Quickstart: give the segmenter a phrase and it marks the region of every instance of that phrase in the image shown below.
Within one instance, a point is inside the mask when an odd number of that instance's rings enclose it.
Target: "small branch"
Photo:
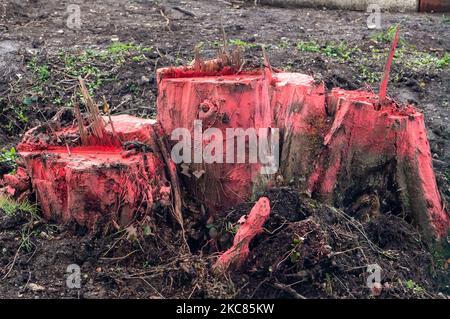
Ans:
[[[139,252],[139,250],[135,250],[129,253],[124,256],[118,257],[102,257],[99,259],[104,260],[113,261],[117,261],[125,259],[133,254],[137,252]]]
[[[158,134],[157,132],[153,131],[154,136],[166,166],[170,181],[173,198],[173,214],[176,220],[179,224],[181,228],[183,240],[188,251],[190,251],[185,234],[184,223],[182,213],[182,199],[181,195],[180,184],[177,173],[175,164],[171,160],[170,154],[167,148],[162,133]],[[163,130],[161,126],[157,124],[156,128],[160,133]]]
[[[193,13],[185,9],[181,8],[177,6],[173,6],[175,7],[172,7],[172,9],[176,10],[189,16],[196,18],[197,16]]]
[[[288,286],[278,282],[277,282],[273,284],[274,287],[279,289],[289,294],[296,299],[307,299],[307,298],[300,294],[294,289]]]
[[[162,17],[166,20],[166,27],[167,27],[169,31],[173,33],[172,29],[170,27],[170,20],[166,15],[163,10],[164,9],[160,9],[160,13]]]

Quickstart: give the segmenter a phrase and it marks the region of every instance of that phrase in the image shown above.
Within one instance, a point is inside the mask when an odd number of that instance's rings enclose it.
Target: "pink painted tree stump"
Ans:
[[[344,206],[365,191],[378,190],[380,196],[386,195],[389,190],[398,196],[394,199],[421,229],[425,236],[442,238],[448,234],[450,222],[448,214],[443,208],[433,172],[432,161],[423,115],[415,110],[412,106],[398,107],[393,101],[380,106],[376,94],[362,91],[349,91],[334,89],[329,96],[328,111],[335,117],[331,127],[324,138],[324,147],[308,182],[310,192],[338,206]]]
[[[134,143],[138,142],[150,144],[153,121],[127,116],[111,116],[114,126],[114,135],[111,126],[105,129],[105,138],[99,143],[92,139],[90,145],[55,145],[57,140],[63,141],[77,135],[77,127],[73,125],[62,127],[56,132],[44,132],[42,127],[30,130],[18,148],[27,174],[31,177],[31,182],[40,204],[44,217],[63,224],[74,223],[92,230],[110,223],[123,227],[128,225],[139,211],[151,211],[152,205],[160,198],[160,189],[166,187],[165,167],[158,153],[147,151],[143,152],[134,148],[126,149],[114,141]],[[49,144],[52,139],[56,140]]]

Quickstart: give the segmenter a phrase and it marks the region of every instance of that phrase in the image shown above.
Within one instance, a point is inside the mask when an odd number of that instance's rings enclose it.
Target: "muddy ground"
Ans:
[[[0,147],[7,151],[16,144],[25,130],[46,121],[61,107],[70,107],[78,76],[84,77],[91,93],[98,102],[105,96],[114,114],[127,113],[145,117],[155,117],[156,85],[154,73],[157,67],[190,63],[196,45],[205,57],[213,57],[222,43],[224,29],[227,45],[241,47],[248,66],[260,66],[262,61],[261,45],[265,46],[272,65],[277,68],[308,73],[325,82],[328,88],[339,86],[348,89],[364,87],[377,90],[392,35],[392,26],[401,22],[401,39],[392,70],[389,94],[401,102],[416,104],[425,115],[438,184],[446,202],[450,202],[450,128],[449,83],[450,19],[445,14],[383,13],[381,30],[369,30],[366,23],[367,13],[334,10],[270,8],[234,1],[86,1],[2,0],[0,5]],[[37,216],[22,212],[12,215],[0,215],[0,297],[77,297],[151,298],[174,297],[325,297],[364,298],[372,296],[365,285],[365,267],[371,263],[378,263],[386,271],[383,278],[384,289],[380,297],[439,297],[449,294],[448,247],[431,247],[423,243],[414,228],[397,216],[387,216],[362,224],[346,218],[345,213],[298,196],[295,191],[282,189],[271,195],[280,197],[283,209],[279,207],[269,221],[268,230],[254,244],[249,265],[235,275],[225,278],[213,276],[209,268],[216,248],[208,244],[209,228],[190,210],[191,240],[194,257],[180,253],[177,248],[178,236],[161,221],[152,235],[139,232],[136,239],[123,232],[106,236],[75,234],[56,225],[42,223]],[[81,266],[83,276],[82,289],[67,289],[64,276],[67,265],[76,263]],[[67,28],[68,4],[79,4],[81,23],[80,29]],[[14,153],[2,151],[0,175],[12,169]],[[248,207],[244,205],[230,212],[236,222]],[[224,236],[223,247],[227,245],[230,234]],[[228,227],[217,225],[219,232]]]
[[[315,201],[293,189],[285,187],[274,189],[265,194],[270,199],[272,211],[263,231],[251,245],[248,261],[243,267],[226,274],[216,274],[211,270],[219,251],[229,248],[239,219],[248,212],[252,205],[248,203],[226,212],[211,224],[202,223],[199,211],[191,208],[185,211],[186,225],[192,255],[183,249],[179,231],[168,226],[166,218],[156,215],[151,224],[135,223],[133,227],[107,236],[75,234],[59,226],[44,222],[37,217],[23,212],[0,216],[0,239],[2,246],[0,261],[1,272],[0,297],[5,298],[302,298],[445,298],[449,292],[448,263],[445,267],[445,248],[423,243],[418,232],[399,216],[385,215],[368,222],[361,222],[342,211]],[[367,287],[367,265],[381,266],[381,288],[379,296]],[[81,287],[77,289],[67,287],[67,267],[73,263],[81,267]]]

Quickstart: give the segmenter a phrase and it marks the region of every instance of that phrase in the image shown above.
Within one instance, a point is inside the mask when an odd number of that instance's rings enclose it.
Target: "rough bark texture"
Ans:
[[[334,118],[331,128],[324,138],[324,147],[313,173],[308,182],[309,191],[339,206],[345,206],[356,197],[366,192],[375,192],[384,199],[392,199],[390,205],[397,203],[422,229],[426,236],[431,237],[436,234],[441,238],[447,234],[449,227],[449,217],[442,205],[433,170],[431,155],[422,114],[408,106],[401,108],[392,102],[378,106],[378,98],[374,94],[362,91],[346,91],[337,89],[330,92],[328,109]],[[392,211],[396,207],[386,207]]]
[[[323,141],[323,137],[327,127],[327,116],[325,106],[325,95],[323,83],[315,83],[312,77],[300,74],[284,73],[278,73],[274,77],[277,81],[273,88],[272,106],[275,126],[280,128],[283,146],[281,150],[280,165],[280,173],[284,180],[288,182],[295,182],[300,186],[304,186],[306,179],[311,173],[314,166],[314,162],[321,150]]]

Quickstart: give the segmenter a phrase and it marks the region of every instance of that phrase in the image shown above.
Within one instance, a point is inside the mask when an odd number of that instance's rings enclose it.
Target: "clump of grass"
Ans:
[[[11,171],[7,173],[13,173],[15,170],[17,166],[16,161],[18,157],[17,153],[14,147],[9,148],[11,149],[6,149],[1,151],[0,154],[0,163],[4,166],[11,167]]]
[[[369,84],[376,83],[380,82],[383,73],[380,71],[373,71],[368,67],[364,63],[360,65],[359,70],[362,80]]]
[[[441,57],[425,52],[418,51],[411,49],[407,54],[404,50],[400,50],[398,55],[400,59],[399,59],[401,63],[404,63],[406,67],[417,70],[425,70],[430,68],[434,68],[440,70],[445,68],[450,65],[450,54],[447,52]]]
[[[21,201],[20,202],[6,196],[0,196],[0,211],[4,213],[5,215],[12,216],[20,212],[27,213],[28,213],[33,217],[37,215],[37,209],[36,205],[32,204],[27,200]]]
[[[153,47],[147,47],[131,43],[114,42],[104,50],[97,50],[89,49],[76,53],[71,53],[60,51],[59,58],[64,64],[65,73],[73,77],[80,77],[89,79],[86,83],[88,90],[91,95],[102,86],[105,82],[113,80],[110,63],[116,66],[121,66],[128,60],[135,62],[141,62],[147,60],[147,54],[153,51]]]
[[[96,77],[106,75],[107,72],[102,71],[103,66],[111,66],[104,63],[111,62],[116,65],[120,65],[124,63],[127,58],[138,62],[146,59],[145,53],[152,52],[152,47],[147,47],[130,43],[114,42],[104,50],[87,49],[76,53],[71,53],[63,51],[60,51],[59,56],[59,60],[63,61],[66,73],[72,76],[79,77],[77,76],[85,77],[89,75]]]
[[[39,76],[39,79],[43,82],[45,82],[48,78],[49,80],[50,75],[50,71],[47,65],[42,65],[38,67],[37,72]]]
[[[334,43],[336,42],[326,42],[323,46],[313,41],[301,41],[297,43],[297,49],[302,52],[313,52],[322,54],[328,57],[338,59],[336,60],[346,61],[350,59],[355,53],[359,51],[359,49],[355,47],[351,48],[344,42]]]
[[[83,78],[89,77],[90,81],[89,82],[88,87],[91,93],[102,85],[106,77],[106,73],[101,71],[97,66],[99,61],[101,62],[104,60],[99,52],[92,50],[86,50],[76,54],[64,52],[60,52],[59,58],[64,64],[65,73],[73,77],[77,77],[81,76]]]
[[[36,74],[38,79],[40,83],[44,83],[45,82],[50,78],[51,74],[50,67],[45,64],[38,64],[37,56],[33,56],[33,57],[27,66],[32,72]]]
[[[382,32],[376,32],[372,34],[370,38],[375,42],[380,43],[391,43],[394,39],[397,27],[397,25],[391,25],[386,31]],[[404,44],[405,42],[401,37],[400,35],[399,37],[399,44]]]
[[[443,23],[450,24],[450,16],[448,16],[444,14],[443,15],[442,19]]]
[[[145,53],[149,53],[153,51],[153,47],[146,47],[141,45],[137,45],[132,43],[127,43],[115,42],[106,49],[106,53],[102,52],[103,58],[108,57],[117,62],[121,60],[120,58],[122,58],[126,56],[130,56],[132,60],[138,62],[146,59]]]
[[[321,49],[320,45],[312,41],[301,41],[297,43],[297,48],[299,51],[306,52],[320,52],[321,50]]]
[[[445,52],[444,56],[437,61],[437,66],[440,68],[444,68],[449,66],[450,64],[450,54],[449,52]]]
[[[137,51],[138,51],[139,47],[136,45],[131,43],[113,42],[115,43],[111,44],[107,50],[110,54],[119,54],[128,52],[132,50]]]
[[[412,290],[414,294],[419,294],[423,292],[425,290],[422,287],[412,280],[411,279],[404,282],[405,286],[408,290]]]
[[[240,39],[230,39],[229,41],[230,45],[236,46],[244,49],[253,48],[258,46],[257,44],[248,42]]]
[[[399,40],[399,45],[395,53],[396,63],[403,64],[403,66],[414,70],[427,70],[431,68],[439,70],[446,68],[450,65],[450,55],[447,51],[441,58],[428,52],[418,51],[416,47],[410,44],[404,39],[400,37]],[[371,34],[371,39],[378,44],[386,45],[391,43],[392,42],[396,32],[396,25],[392,25],[384,32],[379,32]],[[390,48],[386,46],[385,51]]]
[[[324,54],[330,57],[333,57],[341,59],[347,61],[356,50],[359,50],[355,48],[350,48],[343,42],[341,42],[337,44],[327,43],[325,46],[323,50]]]
[[[19,246],[16,253],[16,257],[20,250],[23,250],[27,252],[31,251],[35,245],[33,242],[33,237],[37,235],[38,231],[33,229],[34,225],[34,222],[40,219],[38,215],[38,210],[36,205],[31,203],[27,200],[22,201],[18,201],[6,196],[0,196],[0,214],[2,213],[8,216],[13,216],[19,214],[26,214],[26,218],[27,222],[22,226],[20,231]],[[8,271],[9,273],[14,265],[14,260]]]

